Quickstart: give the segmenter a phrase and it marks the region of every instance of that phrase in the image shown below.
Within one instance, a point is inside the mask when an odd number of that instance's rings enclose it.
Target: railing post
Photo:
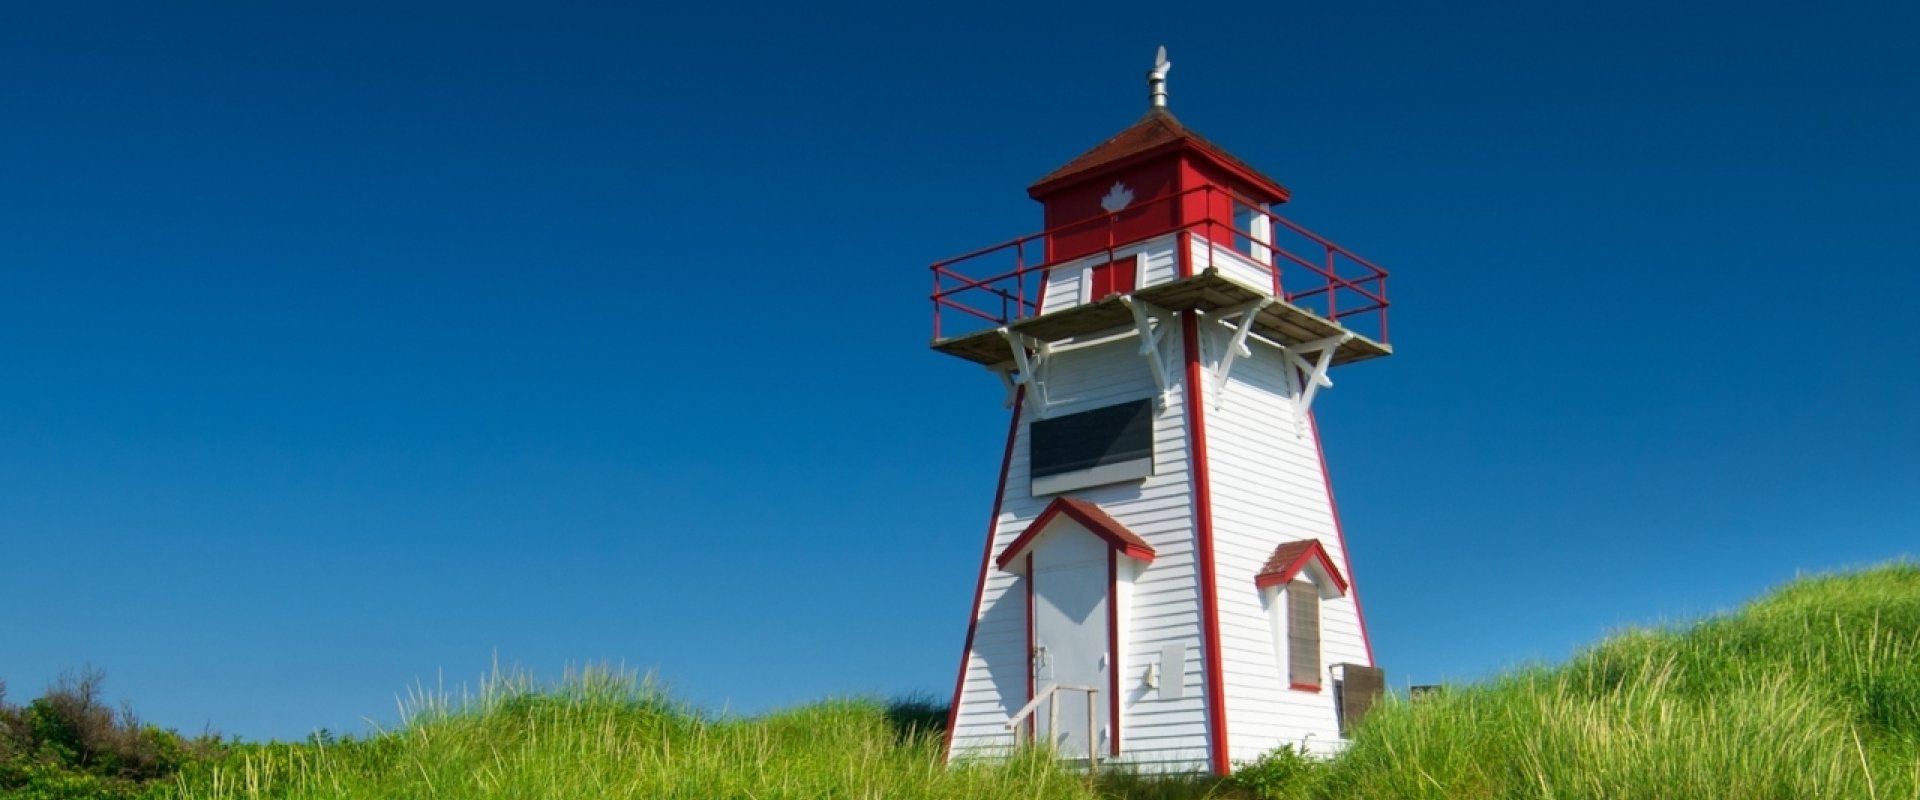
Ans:
[[[1216,268],[1215,255],[1218,242],[1220,238],[1216,229],[1218,222],[1212,217],[1211,196],[1215,187],[1211,184],[1207,184],[1203,202],[1205,206],[1204,212],[1207,223],[1208,236],[1207,249],[1207,266],[1210,270]],[[1228,237],[1229,246],[1231,243],[1231,233]],[[1229,198],[1229,211],[1231,201]]]
[[[1024,289],[1024,242],[1016,240],[1015,248],[1016,252],[1016,267],[1015,272],[1018,300],[1015,311],[1017,317],[1024,317],[1026,308]]]
[[[1089,777],[1097,773],[1097,766],[1098,732],[1096,728],[1096,715],[1095,711],[1098,695],[1098,689],[1086,691],[1087,709],[1087,732],[1089,752]]]
[[[1386,283],[1387,275],[1381,271],[1378,282],[1381,307],[1379,311],[1379,325],[1381,342],[1386,343],[1390,342],[1388,331],[1387,297],[1389,297]]]
[[[1337,302],[1337,290],[1338,280],[1336,264],[1336,252],[1332,246],[1326,246],[1326,256],[1328,279],[1328,319],[1337,323],[1339,318],[1336,310]]]
[[[1117,213],[1110,213],[1107,228],[1107,249],[1108,263],[1111,264],[1114,259],[1115,240],[1118,215]]]
[[[1049,700],[1049,746],[1058,741],[1058,723],[1059,709],[1058,705],[1060,694],[1056,687]]]

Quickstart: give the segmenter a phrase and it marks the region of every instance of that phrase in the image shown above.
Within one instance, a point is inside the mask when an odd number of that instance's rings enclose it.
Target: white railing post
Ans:
[[[1086,693],[1087,705],[1087,735],[1089,751],[1089,760],[1088,764],[1089,776],[1097,774],[1097,754],[1099,735],[1096,726],[1096,705],[1099,692],[1095,689],[1091,689]]]
[[[1012,715],[1006,725],[1012,733],[1016,748],[1020,743],[1020,727],[1038,708],[1043,702],[1048,704],[1050,740],[1057,736],[1059,715],[1059,693],[1063,691],[1075,691],[1084,693],[1087,700],[1087,731],[1089,762],[1089,773],[1097,772],[1099,733],[1097,727],[1097,704],[1100,691],[1097,687],[1055,684],[1050,684],[1039,692],[1024,706]],[[1033,737],[1029,737],[1029,745],[1034,743]]]
[[[1058,723],[1059,709],[1058,705],[1060,696],[1057,685],[1049,703],[1049,729],[1050,745],[1058,741],[1059,733]]]

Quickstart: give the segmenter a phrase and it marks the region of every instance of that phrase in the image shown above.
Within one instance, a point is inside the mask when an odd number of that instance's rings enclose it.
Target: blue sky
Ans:
[[[553,676],[569,663],[612,661],[653,670],[695,704],[752,712],[832,695],[950,690],[1006,421],[997,381],[928,349],[927,263],[1039,228],[1026,184],[1136,119],[1154,46],[1170,47],[1172,108],[1184,122],[1294,189],[1288,215],[1393,270],[1395,357],[1342,370],[1316,404],[1377,653],[1395,685],[1473,678],[1527,660],[1559,658],[1611,628],[1719,611],[1795,575],[1912,555],[1920,538],[1920,361],[1913,299],[1920,290],[1920,8],[1909,3],[1244,5],[1199,12],[1162,4],[594,7],[350,4],[57,4],[0,10],[0,678],[23,700],[70,666],[106,669],[109,692],[160,724],[264,739],[390,723],[408,685],[469,682],[497,660]]]

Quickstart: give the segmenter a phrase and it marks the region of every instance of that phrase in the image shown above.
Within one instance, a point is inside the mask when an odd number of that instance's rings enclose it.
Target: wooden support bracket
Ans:
[[[1169,377],[1171,371],[1167,363],[1167,358],[1160,345],[1165,332],[1169,328],[1174,317],[1171,313],[1139,300],[1129,295],[1123,295],[1120,300],[1131,310],[1135,323],[1135,327],[1141,341],[1138,353],[1147,363],[1158,390],[1157,407],[1162,410],[1166,408],[1172,388]]]
[[[1258,312],[1274,302],[1272,297],[1262,297],[1251,301],[1220,310],[1213,317],[1225,324],[1228,320],[1238,318],[1233,334],[1212,373],[1214,405],[1217,410],[1223,405],[1225,397],[1225,386],[1235,360],[1239,357],[1252,355],[1247,343],[1247,339],[1256,320]]]
[[[1338,347],[1355,337],[1351,332],[1282,347],[1288,362],[1286,373],[1295,411],[1296,436],[1304,437],[1306,419],[1318,390],[1322,388],[1331,388],[1333,384],[1328,374],[1332,358]]]
[[[1027,408],[1031,409],[1035,419],[1045,418],[1049,403],[1046,387],[1046,370],[1050,361],[1051,349],[1050,343],[1000,327],[999,332],[1006,338],[1012,353],[1017,377],[1013,378],[1014,384],[1026,387],[1028,400]]]

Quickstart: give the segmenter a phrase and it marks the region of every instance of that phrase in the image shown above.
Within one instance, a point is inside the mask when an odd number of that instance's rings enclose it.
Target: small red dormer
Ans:
[[[1044,205],[1046,262],[1060,262],[1181,230],[1215,232],[1206,238],[1223,242],[1235,231],[1251,232],[1250,220],[1264,216],[1257,212],[1288,201],[1288,189],[1183,126],[1164,106],[1154,106],[1136,123],[1033,183],[1027,194]]]

